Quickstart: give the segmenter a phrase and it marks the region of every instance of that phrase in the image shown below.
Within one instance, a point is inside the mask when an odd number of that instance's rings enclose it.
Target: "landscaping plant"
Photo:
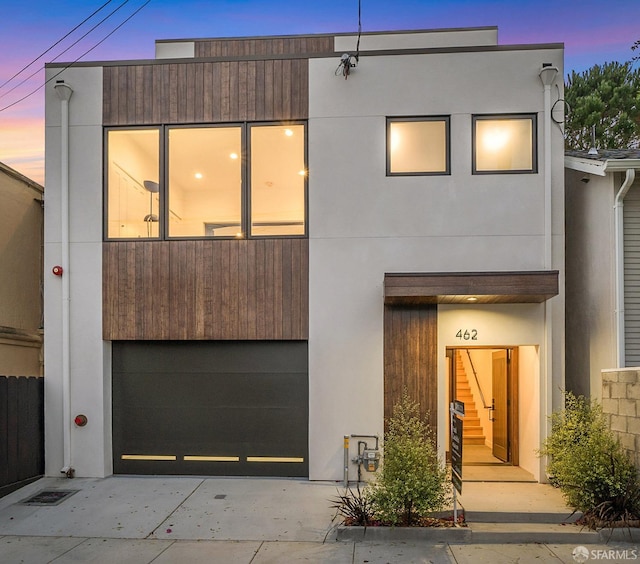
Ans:
[[[565,392],[565,409],[552,414],[551,420],[552,426],[551,433],[543,444],[540,455],[548,457],[547,471],[552,482],[560,488],[567,503],[575,510],[583,512],[583,522],[592,528],[611,525],[616,522],[630,523],[640,516],[640,490],[637,471],[608,426],[605,416],[599,404],[582,396],[576,396],[570,392]]]
[[[401,399],[394,407],[392,416],[388,421],[388,430],[385,434],[383,446],[383,464],[377,474],[377,481],[372,485],[370,494],[375,514],[381,522],[393,525],[409,526],[419,524],[429,513],[443,509],[449,503],[451,487],[447,477],[447,467],[437,454],[433,432],[429,425],[420,418],[418,404],[412,401],[405,390]]]
[[[374,510],[372,501],[367,487],[362,491],[358,482],[357,487],[355,492],[348,486],[343,493],[338,493],[337,498],[333,499],[333,504],[331,507],[336,509],[336,515],[334,519],[339,515],[341,516],[345,525],[352,526],[366,526],[374,524]]]

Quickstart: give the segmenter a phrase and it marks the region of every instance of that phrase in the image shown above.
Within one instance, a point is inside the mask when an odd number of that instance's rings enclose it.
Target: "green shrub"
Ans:
[[[559,486],[567,503],[575,510],[583,512],[589,525],[604,519],[610,521],[635,519],[640,507],[640,491],[636,469],[609,428],[601,407],[598,403],[581,396],[576,396],[570,392],[565,392],[565,409],[551,415],[552,428],[550,436],[544,442],[539,454],[548,457],[547,471],[553,483]]]
[[[383,522],[393,525],[410,526],[431,512],[441,510],[449,502],[450,492],[450,484],[447,478],[446,466],[438,456],[432,431],[428,424],[420,419],[418,404],[412,401],[405,391],[400,401],[394,406],[393,415],[389,420],[383,446],[383,463],[377,475],[377,481],[371,486],[371,498],[376,516]]]

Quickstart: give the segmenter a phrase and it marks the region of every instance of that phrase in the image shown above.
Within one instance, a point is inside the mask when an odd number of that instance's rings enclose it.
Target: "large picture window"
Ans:
[[[306,126],[302,123],[172,126],[132,129],[109,128],[105,134],[106,156],[105,237],[110,239],[228,238],[306,236],[306,203],[307,181],[306,154]]]
[[[230,127],[168,128],[168,237],[236,236],[242,232],[242,128],[238,126]]]
[[[108,238],[159,238],[159,153],[160,131],[156,129],[110,130],[107,134],[108,157],[107,162],[107,204],[106,209],[107,217],[106,234]]]
[[[305,231],[305,178],[306,180],[304,125],[290,125],[251,126],[250,146],[251,150],[250,176],[251,184],[251,220],[250,224],[252,236],[286,235],[303,235]]]
[[[536,137],[536,117],[534,113],[524,115],[473,115],[472,139],[473,153],[473,174],[518,173],[532,173],[537,172]]]
[[[441,175],[450,173],[449,142],[449,117],[438,116],[434,117],[404,118],[387,118],[387,175]]]

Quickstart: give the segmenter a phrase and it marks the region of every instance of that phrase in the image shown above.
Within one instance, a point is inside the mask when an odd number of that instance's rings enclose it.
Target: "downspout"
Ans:
[[[62,371],[63,403],[63,465],[61,472],[69,477],[73,477],[71,446],[71,394],[70,361],[70,286],[69,257],[70,253],[69,244],[69,101],[73,92],[72,88],[62,81],[57,81],[54,87],[56,93],[61,101],[61,189],[61,258],[63,270],[62,279],[62,349],[61,353]]]
[[[558,68],[548,63],[544,63],[540,71],[539,75],[544,87],[544,195],[544,239],[545,243],[544,254],[544,263],[546,271],[552,269],[552,171],[551,160],[552,156],[551,145],[551,87],[557,76],[558,72]]]
[[[544,88],[543,111],[544,139],[544,270],[551,270],[553,263],[552,246],[552,178],[551,115],[551,86],[554,82],[558,74],[558,68],[548,63],[543,63],[539,76]],[[544,442],[549,433],[549,416],[553,410],[553,392],[551,384],[551,379],[553,371],[553,332],[552,321],[553,317],[552,304],[550,300],[545,300],[544,305],[544,350],[543,355],[544,375],[541,379],[540,386],[541,413],[540,418],[540,445]],[[544,473],[545,463],[541,458],[540,480],[544,481],[545,471]]]
[[[624,298],[624,218],[623,214],[624,204],[624,199],[635,179],[635,169],[631,168],[627,169],[625,179],[620,188],[616,196],[614,205],[615,251],[616,304],[615,314],[616,318],[616,353],[617,367],[620,368],[624,366],[625,362],[625,321]]]

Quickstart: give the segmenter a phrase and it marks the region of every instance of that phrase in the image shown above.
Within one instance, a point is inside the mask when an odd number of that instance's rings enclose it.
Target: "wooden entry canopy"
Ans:
[[[559,294],[558,277],[560,273],[556,270],[545,271],[470,272],[426,273],[386,273],[384,280],[384,304],[389,305],[456,304],[490,304],[541,303]]]

